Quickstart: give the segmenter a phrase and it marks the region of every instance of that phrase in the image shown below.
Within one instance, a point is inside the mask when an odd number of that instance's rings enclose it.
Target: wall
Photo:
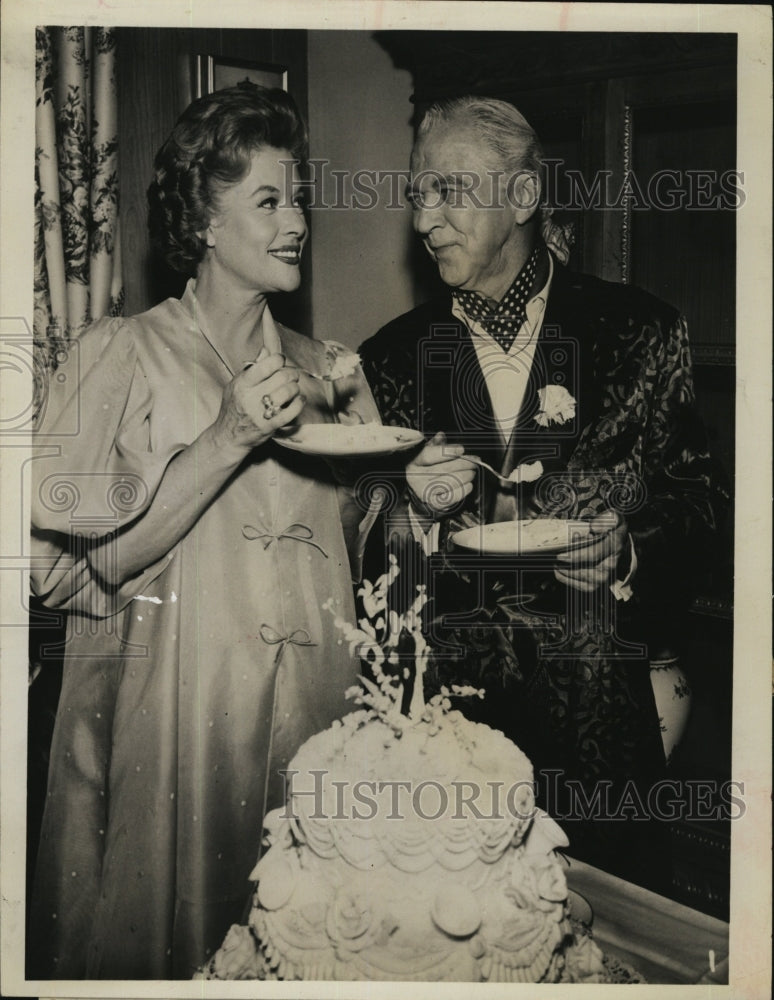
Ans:
[[[317,168],[317,200],[323,194],[326,201],[336,203],[336,182],[330,170],[402,170],[407,167],[412,138],[411,76],[407,71],[395,69],[389,56],[366,31],[310,31],[308,37],[309,124],[312,157],[330,160],[324,172]],[[352,207],[311,210],[311,250],[313,275],[312,306],[314,336],[337,339],[355,347],[387,321],[415,305],[413,266],[415,243],[407,207],[389,209],[390,183],[373,184],[379,196],[377,207],[364,211]],[[347,182],[341,202],[349,204],[354,191]],[[400,183],[401,202],[404,185]]]

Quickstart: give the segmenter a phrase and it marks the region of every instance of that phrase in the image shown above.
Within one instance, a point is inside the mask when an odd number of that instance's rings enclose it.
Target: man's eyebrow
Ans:
[[[470,171],[453,172],[447,175],[441,174],[440,172],[432,170],[418,172],[417,178],[408,182],[405,189],[407,194],[417,190],[417,180],[425,176],[448,186],[456,186],[461,185],[470,180]]]

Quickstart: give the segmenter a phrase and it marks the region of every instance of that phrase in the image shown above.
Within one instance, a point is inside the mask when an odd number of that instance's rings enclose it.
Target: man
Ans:
[[[403,546],[402,559],[416,565],[410,550],[421,546],[435,619],[429,637],[437,652],[437,682],[475,683],[487,692],[475,716],[502,729],[531,756],[539,773],[538,790],[547,808],[568,826],[574,852],[659,889],[669,884],[667,866],[646,846],[654,837],[648,793],[665,769],[658,719],[648,673],[648,658],[669,641],[726,497],[714,484],[701,426],[695,413],[685,322],[674,309],[637,289],[568,273],[543,240],[540,175],[542,153],[537,136],[513,105],[491,99],[463,98],[433,106],[423,118],[412,154],[409,194],[415,227],[449,292],[393,321],[360,347],[361,356],[384,422],[421,428],[428,443],[406,466],[404,499],[390,514],[391,544]],[[454,533],[465,527],[551,516],[587,522],[588,538],[558,554],[469,555],[454,544]],[[479,469],[467,456],[483,457],[505,480]]]

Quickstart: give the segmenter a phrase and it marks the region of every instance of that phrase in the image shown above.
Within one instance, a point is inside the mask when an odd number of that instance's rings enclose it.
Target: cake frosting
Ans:
[[[371,710],[355,712],[305,743],[289,766],[287,806],[266,816],[266,848],[251,876],[257,885],[247,926],[234,926],[205,972],[209,977],[227,979],[375,980],[552,982],[602,979],[601,954],[590,939],[584,939],[582,960],[573,936],[563,862],[555,850],[568,844],[559,826],[534,806],[531,765],[525,755],[500,733],[432,702],[418,719],[398,728]]]

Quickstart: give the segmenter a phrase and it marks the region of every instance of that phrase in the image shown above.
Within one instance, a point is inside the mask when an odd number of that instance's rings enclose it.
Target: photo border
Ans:
[[[746,815],[732,830],[730,985],[713,987],[713,996],[754,998],[770,996],[771,846],[771,487],[771,12],[768,6],[618,4],[438,3],[385,0],[375,3],[297,0],[259,6],[249,2],[168,2],[162,5],[136,5],[123,0],[97,6],[84,0],[32,3],[8,0],[2,6],[2,190],[0,200],[0,318],[3,336],[31,337],[34,117],[30,113],[34,90],[34,28],[36,24],[137,24],[158,27],[226,27],[376,30],[412,27],[435,31],[485,27],[489,30],[733,31],[739,38],[738,163],[745,171],[746,206],[737,217],[737,409],[733,773],[745,782]],[[23,433],[4,439],[0,434],[4,472],[0,485],[3,535],[0,545],[0,614],[3,661],[0,691],[2,705],[0,867],[2,874],[2,988],[5,995],[105,997],[111,996],[218,997],[225,996],[354,997],[363,995],[363,985],[342,983],[66,982],[23,981],[23,974],[26,699],[26,617],[18,597],[27,573],[23,531],[30,518],[26,499],[21,503],[17,484],[30,447]],[[423,996],[534,996],[535,987],[506,984],[422,984]],[[19,413],[26,404],[32,375],[4,371],[0,391],[3,413]],[[369,998],[400,996],[412,985],[367,984]],[[694,987],[658,986],[659,997],[681,997]],[[572,987],[551,987],[551,996],[577,996]],[[628,986],[627,994],[649,988]]]

